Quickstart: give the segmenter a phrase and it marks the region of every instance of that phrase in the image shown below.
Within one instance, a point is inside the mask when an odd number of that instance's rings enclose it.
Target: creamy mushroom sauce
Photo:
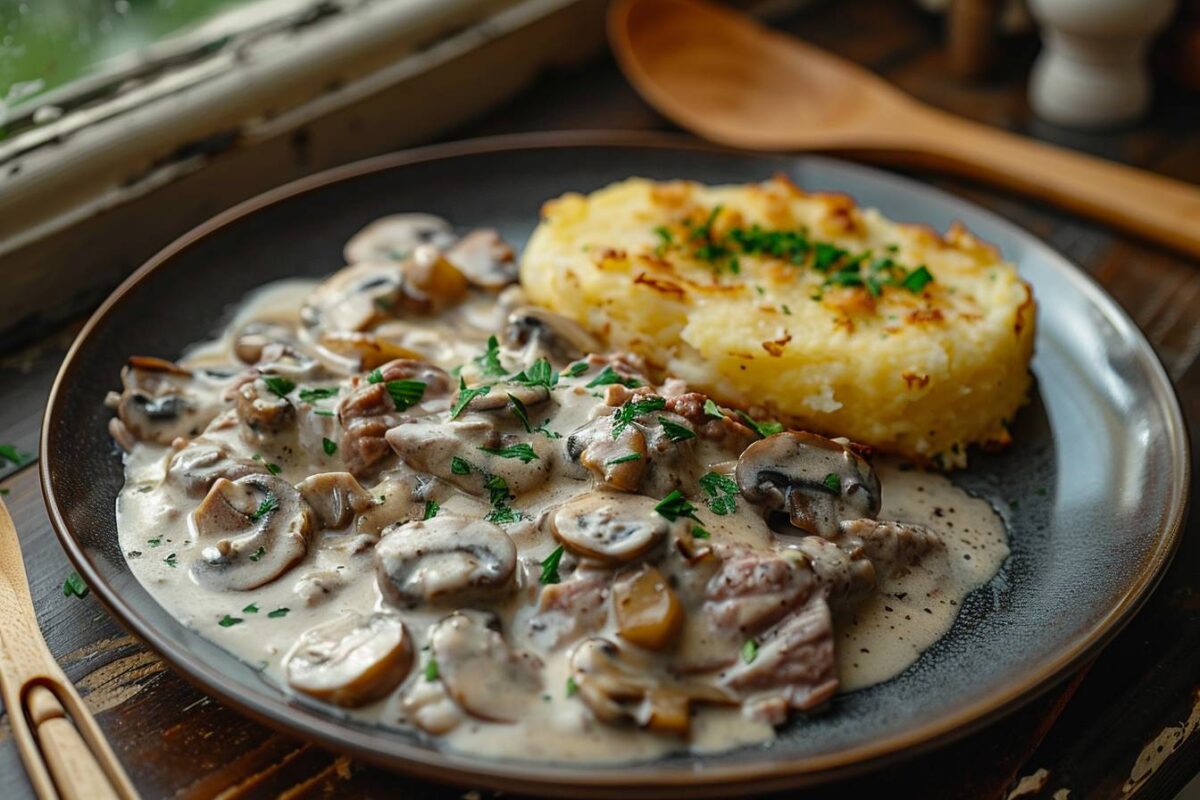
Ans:
[[[193,347],[178,363],[134,357],[123,375],[124,392],[110,394],[113,436],[126,450],[126,483],[116,507],[121,546],[137,579],[177,618],[298,694],[332,704],[358,720],[421,731],[460,751],[497,757],[604,762],[638,760],[683,750],[715,752],[769,739],[790,714],[819,710],[835,692],[861,688],[897,676],[951,626],[964,595],[994,576],[1009,551],[1004,526],[988,504],[961,491],[944,477],[876,459],[873,468],[843,442],[787,432],[764,438],[675,379],[654,388],[634,357],[591,354],[588,334],[545,312],[523,306],[511,252],[489,231],[457,240],[444,221],[405,214],[372,224],[347,245],[348,267],[321,284],[300,279],[271,284],[247,299],[218,339]]]

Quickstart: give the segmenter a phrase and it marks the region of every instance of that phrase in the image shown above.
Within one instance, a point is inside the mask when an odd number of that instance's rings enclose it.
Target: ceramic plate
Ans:
[[[677,795],[683,786],[692,795],[813,783],[864,769],[957,737],[1042,692],[1098,650],[1138,608],[1168,564],[1183,517],[1189,480],[1184,425],[1170,383],[1148,343],[1116,303],[1085,275],[1039,240],[978,207],[904,178],[824,158],[750,155],[640,135],[531,135],[446,145],[389,155],[306,179],[234,208],[171,245],[119,287],[86,325],[62,366],[51,396],[43,431],[41,473],[50,514],[65,549],[96,594],[123,623],[202,689],[268,724],[378,764],[436,779],[551,795]],[[791,723],[774,743],[715,756],[678,756],[630,766],[559,766],[482,759],[436,749],[416,736],[364,727],[292,700],[254,671],[175,621],[137,583],[119,552],[113,506],[123,478],[119,459],[105,429],[110,413],[101,402],[131,352],[173,358],[187,345],[215,333],[238,298],[262,283],[293,275],[320,277],[341,266],[342,243],[369,221],[394,211],[429,211],[464,229],[492,225],[514,243],[524,243],[537,221],[541,202],[569,190],[589,191],[632,175],[719,183],[763,180],[780,171],[805,188],[843,192],[899,221],[926,223],[941,231],[958,219],[1016,263],[1040,300],[1033,400],[1017,415],[1010,452],[976,456],[955,481],[992,502],[1009,525],[1012,554],[994,580],[968,597],[951,632],[891,682],[836,698],[828,712]]]

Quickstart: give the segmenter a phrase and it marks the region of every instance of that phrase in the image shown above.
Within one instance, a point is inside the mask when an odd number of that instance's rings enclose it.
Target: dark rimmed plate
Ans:
[[[686,785],[689,795],[800,785],[867,769],[962,735],[1047,689],[1105,644],[1139,607],[1170,561],[1186,506],[1189,466],[1183,420],[1167,377],[1146,340],[1119,307],[1083,273],[1034,237],[978,207],[901,177],[823,158],[752,155],[703,147],[674,138],[636,134],[551,134],[510,137],[431,147],[377,158],[303,180],[236,207],[175,242],[128,279],[92,317],[67,355],[49,400],[41,446],[41,475],[49,512],[63,546],[95,593],[122,622],[201,688],[268,724],[379,764],[445,781],[554,795],[673,795]],[[215,332],[234,302],[261,283],[292,275],[321,276],[339,267],[343,242],[366,223],[389,212],[418,210],[443,215],[461,227],[494,226],[516,244],[526,241],[544,200],[570,190],[586,191],[632,175],[721,183],[759,180],[781,171],[804,187],[843,192],[899,221],[926,223],[942,231],[955,219],[998,246],[1033,285],[1041,307],[1034,365],[1038,391],[1014,424],[1015,447],[1001,455],[978,455],[956,481],[993,501],[1011,527],[1012,555],[994,581],[968,598],[952,631],[898,679],[838,698],[828,713],[791,724],[773,745],[702,757],[680,756],[620,767],[562,766],[490,760],[437,750],[413,736],[360,726],[291,700],[247,666],[175,621],[138,585],[119,552],[113,511],[123,472],[105,429],[110,413],[101,403],[129,353],[176,357],[186,345]]]

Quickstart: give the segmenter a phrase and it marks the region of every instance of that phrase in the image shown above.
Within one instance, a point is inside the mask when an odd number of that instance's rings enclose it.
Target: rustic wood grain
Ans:
[[[1021,797],[1049,797],[1066,788],[1072,798],[1170,798],[1200,767],[1200,735],[1183,736],[1200,698],[1200,521],[1193,516],[1174,564],[1148,605],[1087,672],[962,742],[903,766],[810,796],[841,798],[887,793],[899,797],[1002,798],[1024,777],[1046,770],[1042,787]],[[118,626],[93,598],[65,598],[60,587],[70,568],[50,530],[33,467],[7,467],[0,485],[19,529],[36,608],[52,650],[77,685],[143,794],[149,798],[392,798],[448,800],[464,796],[461,789],[433,785],[363,766],[251,722],[192,688]],[[861,0],[826,4],[775,23],[873,68],[925,101],[968,117],[1200,183],[1200,103],[1180,94],[1162,96],[1151,119],[1134,128],[1101,134],[1072,134],[1030,120],[1023,83],[1036,46],[1033,41],[1010,42],[989,84],[964,85],[946,71],[938,21],[901,2]],[[1195,263],[1115,234],[1101,226],[977,184],[914,175],[991,209],[1042,237],[1093,274],[1146,330],[1176,383],[1192,429],[1200,431],[1200,314],[1200,271]],[[670,129],[629,87],[610,62],[554,73],[508,106],[447,138],[521,131],[588,128]],[[0,441],[34,452],[41,409],[54,371],[74,331],[66,330],[26,351],[0,358]],[[31,796],[4,718],[0,717],[0,796],[20,800]],[[1147,744],[1152,756],[1161,742],[1168,755],[1126,794],[1126,784]]]

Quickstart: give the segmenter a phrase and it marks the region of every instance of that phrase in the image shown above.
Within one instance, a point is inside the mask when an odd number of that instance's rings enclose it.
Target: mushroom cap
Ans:
[[[510,348],[532,350],[527,360],[531,361],[538,356],[544,356],[555,366],[561,367],[578,360],[590,353],[601,352],[603,348],[600,342],[576,322],[562,315],[535,306],[522,306],[513,310],[508,317],[502,336],[503,343]]]
[[[807,432],[783,432],[755,442],[745,449],[738,459],[736,477],[739,488],[748,501],[762,505],[769,512],[785,512],[792,525],[806,532],[830,538],[838,534],[840,523],[845,520],[877,517],[881,504],[881,490],[878,477],[867,462],[850,448],[835,441]]]
[[[497,291],[516,282],[518,278],[518,266],[513,248],[493,229],[477,229],[468,234],[445,251],[445,256],[472,284],[488,290]]]
[[[200,505],[192,512],[191,519],[198,543],[206,544],[191,567],[191,574],[197,582],[218,590],[244,591],[259,587],[280,577],[305,556],[313,526],[313,513],[291,484],[275,476],[254,474],[231,481],[219,477]]]
[[[368,617],[352,612],[339,618],[306,631],[298,640],[285,659],[287,682],[293,689],[321,700],[345,707],[357,707],[380,698],[399,686],[412,667],[413,648],[407,631],[399,616],[379,612]]]
[[[450,224],[440,217],[423,213],[404,213],[386,216],[369,224],[349,240],[344,249],[344,255],[347,262],[352,264],[363,261],[380,260],[400,261],[406,258],[420,245],[427,244],[443,249],[452,246],[457,239]]]
[[[413,607],[424,604],[439,605],[455,605],[474,600],[504,596],[515,588],[517,550],[509,536],[500,528],[491,522],[448,514],[441,514],[429,520],[418,520],[388,527],[375,549],[375,561],[378,583],[385,597],[400,606]]]
[[[194,373],[169,361],[152,357],[132,356],[121,374],[123,390],[116,404],[117,416],[130,434],[137,440],[168,444],[180,437],[197,436],[221,410],[219,396],[223,385],[203,371]]]
[[[491,626],[484,615],[455,612],[436,624],[430,631],[430,645],[432,654],[437,663],[438,675],[450,695],[461,708],[473,716],[493,722],[510,723],[519,719],[531,703],[536,702],[542,688],[541,663],[531,655],[513,651],[500,633]]]
[[[310,475],[295,487],[313,512],[320,528],[334,530],[344,528],[358,515],[374,506],[374,499],[349,472],[328,472]]]
[[[655,511],[656,501],[645,496],[599,491],[582,494],[562,505],[554,512],[550,522],[553,534],[566,548],[579,555],[609,564],[627,563],[645,555],[667,539],[673,524]]]

